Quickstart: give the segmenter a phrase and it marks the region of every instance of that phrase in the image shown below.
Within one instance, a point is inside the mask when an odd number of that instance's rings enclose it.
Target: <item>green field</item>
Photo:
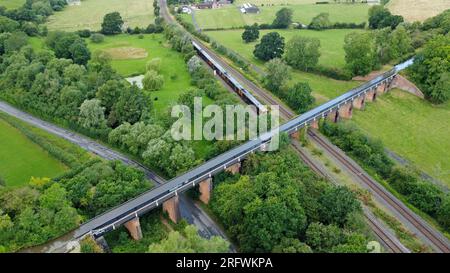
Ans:
[[[83,0],[79,6],[66,6],[62,12],[55,12],[55,14],[49,17],[47,25],[50,30],[58,30],[73,31],[83,29],[100,30],[104,15],[108,13],[118,11],[124,20],[126,26],[133,27],[137,26],[144,27],[153,22],[154,18],[153,9],[153,1],[147,0]]]
[[[318,63],[326,67],[337,68],[343,68],[345,65],[345,53],[343,48],[345,36],[353,31],[360,32],[365,30],[359,30],[339,29],[319,31],[309,30],[302,30],[293,29],[289,30],[260,30],[260,37],[270,32],[276,31],[285,38],[286,44],[293,36],[298,35],[306,37],[310,37],[319,39],[321,44],[320,50],[321,56]],[[244,43],[241,36],[243,31],[241,30],[226,30],[222,31],[207,31],[207,35],[227,47],[234,50],[244,57],[250,60],[256,64],[262,64],[262,62],[256,59],[253,55],[253,51],[256,45],[259,41],[248,43]]]
[[[303,4],[305,5],[267,6],[260,7],[260,14],[242,14],[237,6],[231,5],[216,9],[212,9],[196,10],[194,15],[199,26],[203,29],[229,28],[234,27],[242,27],[245,25],[256,23],[260,24],[264,23],[269,24],[273,22],[276,12],[283,7],[287,7],[293,10],[293,21],[305,24],[309,24],[312,18],[323,12],[329,13],[331,22],[336,22],[360,23],[368,21],[368,12],[369,6],[365,4],[356,4],[352,5],[342,4],[317,5],[313,4]],[[192,15],[184,14],[185,19],[192,22]]]
[[[0,6],[4,6],[7,9],[15,9],[21,7],[25,2],[25,0],[0,0]]]
[[[323,31],[301,30],[275,30],[288,40],[295,34],[303,35],[309,37],[315,37],[321,40],[321,56],[319,62],[322,66],[343,68],[345,63],[344,57],[343,44],[345,35],[353,30],[329,30]],[[308,82],[313,90],[313,94],[316,99],[316,105],[323,103],[357,86],[362,83],[354,81],[342,81],[336,80],[310,73],[302,72],[294,69],[292,75],[292,83],[301,81]],[[253,57],[253,52],[254,46],[259,42],[248,43],[244,43],[241,38],[242,30],[227,30],[225,31],[208,31],[207,34],[225,46],[232,49],[251,62],[256,65],[261,67],[265,64]],[[259,37],[271,31],[269,30],[262,30]]]
[[[146,63],[153,58],[161,58],[161,69],[160,74],[164,76],[165,83],[161,90],[151,92],[152,98],[157,98],[154,103],[156,113],[165,113],[164,111],[167,107],[176,102],[177,98],[191,87],[190,81],[191,81],[186,65],[181,54],[171,49],[169,45],[165,43],[165,37],[161,34],[152,34],[144,35],[144,39],[139,39],[137,35],[128,35],[124,34],[122,35],[110,36],[106,37],[104,42],[97,44],[91,42],[87,43],[91,51],[100,50],[109,50],[117,48],[133,48],[144,49],[148,56],[137,59],[130,59],[112,60],[112,66],[123,76],[139,75],[145,73]],[[204,102],[208,103],[211,101],[204,97]]]
[[[54,177],[64,172],[68,168],[51,156],[44,150],[25,136],[18,130],[0,118],[0,176],[6,181],[6,185],[9,186],[16,187],[28,183],[31,177]]]
[[[381,139],[387,148],[409,161],[415,166],[424,171],[428,174],[450,186],[450,162],[449,158],[450,144],[450,102],[440,106],[434,106],[427,102],[408,93],[398,90],[394,90],[390,93],[377,98],[377,103],[368,103],[365,111],[355,111],[352,121],[372,136]]]

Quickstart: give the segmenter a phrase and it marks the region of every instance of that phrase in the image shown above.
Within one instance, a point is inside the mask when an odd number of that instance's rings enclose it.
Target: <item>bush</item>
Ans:
[[[93,43],[102,43],[104,41],[105,37],[103,34],[97,33],[93,33],[95,34],[92,34],[90,38]]]
[[[91,35],[91,31],[88,29],[83,29],[85,30],[81,30],[77,31],[77,33],[80,37],[85,38],[89,38]]]

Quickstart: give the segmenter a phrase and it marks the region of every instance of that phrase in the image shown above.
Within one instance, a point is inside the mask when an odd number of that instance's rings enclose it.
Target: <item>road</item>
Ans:
[[[4,112],[25,122],[36,127],[67,140],[72,143],[106,160],[118,160],[127,165],[135,167],[144,171],[148,179],[156,185],[161,185],[167,181],[139,163],[118,152],[91,139],[37,118],[14,107],[7,103],[0,101],[0,111]],[[207,238],[214,236],[219,236],[226,238],[225,234],[215,222],[200,208],[189,198],[180,194],[180,210],[185,219],[191,224],[196,225],[201,235]],[[50,243],[45,245],[30,249],[30,251],[61,251],[63,245],[73,239],[72,236],[62,236],[61,238],[54,240]]]

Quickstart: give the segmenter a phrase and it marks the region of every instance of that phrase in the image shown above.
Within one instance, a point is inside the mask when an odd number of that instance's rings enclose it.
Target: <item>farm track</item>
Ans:
[[[391,205],[393,209],[401,215],[425,237],[428,239],[434,249],[439,252],[450,253],[450,244],[446,238],[403,204],[403,203],[390,193],[382,186],[372,178],[360,171],[360,167],[348,161],[344,153],[336,147],[325,142],[313,131],[307,129],[309,137],[315,141],[319,146],[333,154],[336,159],[346,166],[351,173],[362,180],[362,182],[375,192],[387,203]],[[285,119],[290,119],[294,117],[295,113],[275,99],[266,91],[262,89],[233,68],[215,53],[205,46],[195,37],[189,34],[193,39],[201,44],[203,49],[222,66],[234,77],[253,92],[263,99],[266,104],[279,105],[281,117]],[[374,232],[388,247],[393,252],[408,252],[403,246],[393,242],[381,226],[373,219],[368,219],[370,225]],[[165,0],[160,0],[160,12],[163,18],[168,22],[174,23],[179,25],[168,12],[168,8]],[[312,170],[323,176],[324,174],[306,155],[294,147],[306,164],[312,168]]]

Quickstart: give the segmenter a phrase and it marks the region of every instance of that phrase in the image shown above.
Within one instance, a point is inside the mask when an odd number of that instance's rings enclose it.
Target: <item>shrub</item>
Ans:
[[[104,41],[105,37],[103,34],[97,33],[93,33],[95,34],[92,34],[90,38],[93,43],[102,43]]]

